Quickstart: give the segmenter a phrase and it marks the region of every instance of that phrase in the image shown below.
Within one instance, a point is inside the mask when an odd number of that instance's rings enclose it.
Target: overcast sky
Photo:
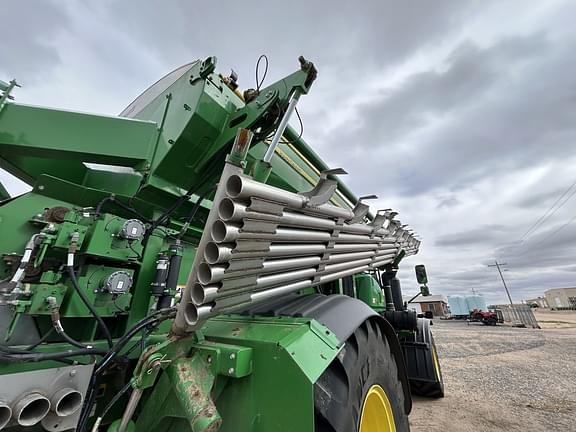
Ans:
[[[254,64],[262,52],[270,57],[269,83],[296,70],[300,53],[316,63],[320,74],[310,94],[301,99],[299,107],[305,126],[304,138],[333,166],[347,169],[347,180],[358,194],[379,194],[373,209],[391,207],[424,238],[419,256],[406,260],[401,271],[405,292],[416,292],[412,266],[421,263],[427,264],[432,294],[470,294],[473,287],[491,302],[504,302],[505,296],[497,272],[486,265],[495,259],[509,263],[506,275],[515,302],[541,294],[548,288],[576,285],[576,222],[566,225],[576,214],[576,196],[530,233],[523,236],[576,179],[576,1],[477,0],[327,1],[246,1],[242,2],[144,1],[35,1],[11,0],[2,2],[3,22],[0,31],[0,79],[17,78],[23,87],[15,92],[17,102],[116,115],[149,85],[177,66],[198,58],[216,54],[223,74],[233,68],[239,74],[241,88],[254,87]],[[25,188],[2,172],[0,179],[14,195]]]

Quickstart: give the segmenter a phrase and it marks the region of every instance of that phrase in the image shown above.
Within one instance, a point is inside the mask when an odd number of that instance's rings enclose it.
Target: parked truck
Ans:
[[[417,253],[420,242],[390,209],[370,213],[368,205],[337,178],[345,171],[328,167],[288,123],[300,98],[309,92],[317,76],[315,65],[301,57],[298,70],[268,86],[240,91],[237,76],[217,74],[214,56],[179,67],[154,84],[117,116],[103,116],[20,104],[12,100],[18,84],[0,82],[0,167],[30,185],[31,191],[12,197],[0,186],[0,429],[31,431],[356,432],[407,431],[413,393],[434,397],[444,396],[440,366],[428,321],[405,309],[397,273],[402,258]],[[418,279],[425,286],[425,270],[420,269]]]

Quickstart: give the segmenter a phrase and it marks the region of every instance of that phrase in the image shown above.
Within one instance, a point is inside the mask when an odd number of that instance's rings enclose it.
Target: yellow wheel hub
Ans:
[[[377,385],[373,385],[369,390],[364,400],[361,414],[359,432],[396,432],[393,411],[389,400],[385,392],[381,386]]]

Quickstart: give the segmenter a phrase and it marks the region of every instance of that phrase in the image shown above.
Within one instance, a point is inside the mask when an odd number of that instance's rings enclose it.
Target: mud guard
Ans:
[[[343,295],[335,294],[331,295],[315,294],[302,296],[293,294],[270,300],[244,310],[241,314],[265,316],[284,316],[312,318],[325,326],[333,332],[342,345],[363,322],[369,319],[377,322],[388,341],[392,354],[396,361],[399,376],[405,396],[404,409],[407,415],[411,412],[412,402],[407,371],[401,346],[399,342],[394,328],[381,316],[366,304],[358,299]]]

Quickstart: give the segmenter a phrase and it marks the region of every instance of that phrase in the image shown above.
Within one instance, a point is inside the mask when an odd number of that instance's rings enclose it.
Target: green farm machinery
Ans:
[[[0,184],[0,429],[29,431],[356,432],[407,431],[412,393],[435,397],[443,396],[442,377],[428,321],[405,309],[397,273],[401,259],[418,252],[420,242],[390,209],[370,213],[365,197],[357,198],[338,178],[343,169],[330,169],[288,124],[299,98],[308,93],[318,74],[313,64],[301,57],[297,71],[270,85],[240,92],[235,74],[224,76],[215,72],[215,57],[181,66],[150,87],[116,118],[19,104],[13,101],[16,82],[0,82],[0,167],[30,185],[31,191],[12,198]],[[425,273],[421,267],[417,278],[425,285]]]

